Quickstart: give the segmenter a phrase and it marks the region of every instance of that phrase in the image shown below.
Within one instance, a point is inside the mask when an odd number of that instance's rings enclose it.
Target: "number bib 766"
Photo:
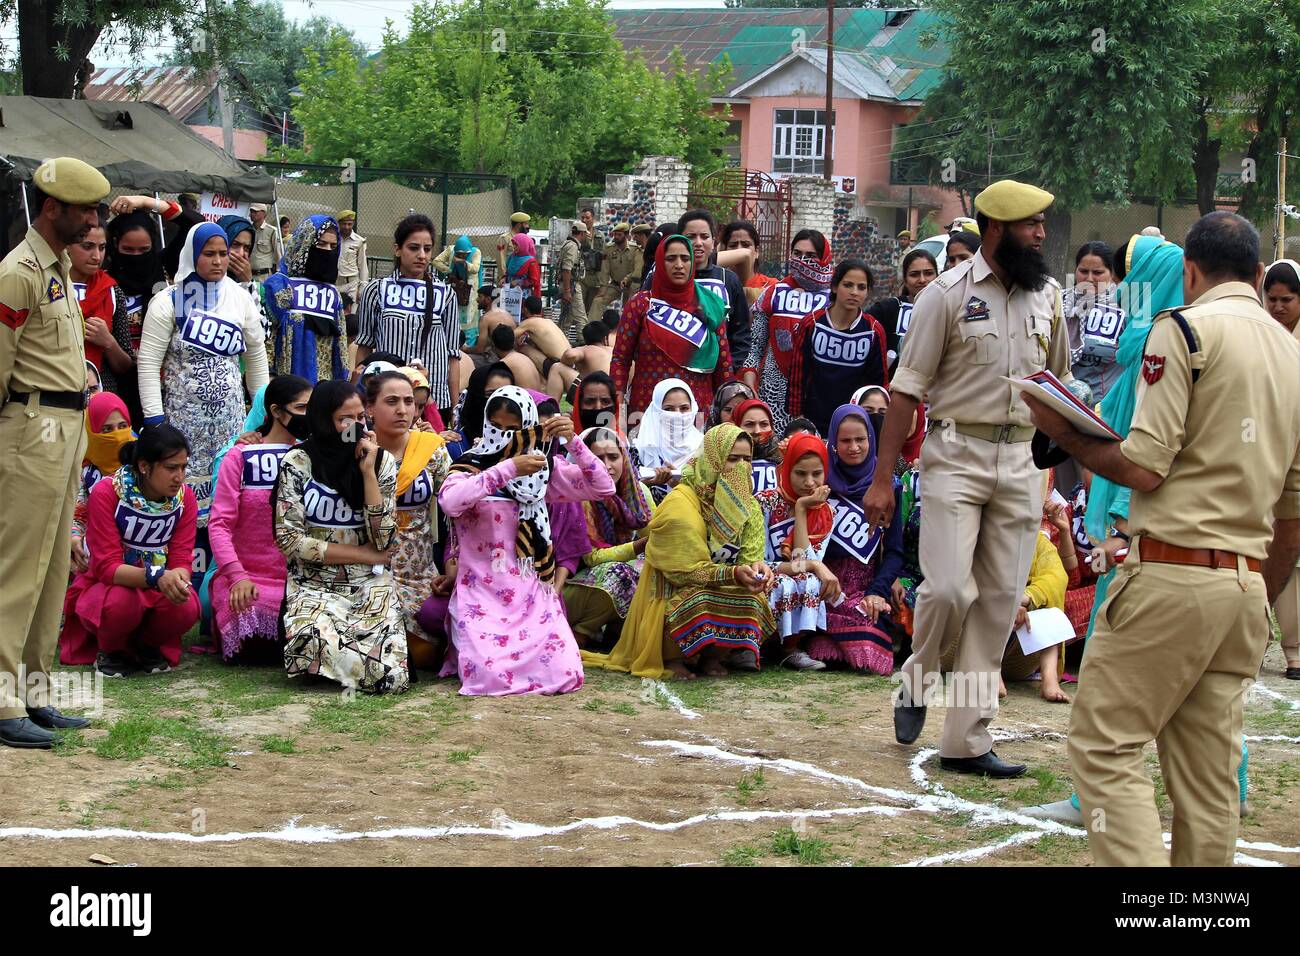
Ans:
[[[180,329],[180,338],[187,345],[211,355],[230,357],[246,352],[246,345],[241,324],[215,314],[199,310],[194,310],[188,314]]]

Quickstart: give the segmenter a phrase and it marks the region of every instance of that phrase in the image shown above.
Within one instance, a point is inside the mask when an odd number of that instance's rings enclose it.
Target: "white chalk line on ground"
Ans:
[[[933,856],[898,865],[904,868],[936,866],[954,862],[962,862],[981,858],[1010,847],[1037,841],[1043,838],[1044,834],[1039,831],[1023,831],[995,844]]]
[[[675,710],[685,718],[693,720],[699,718],[700,714],[686,707],[682,701],[661,681],[652,681],[646,677],[643,681],[643,686],[647,684],[652,685],[655,693],[662,698]]]
[[[1287,704],[1290,710],[1295,711],[1300,711],[1300,701],[1296,701],[1259,681],[1253,685],[1253,690],[1263,694],[1275,700],[1283,702]]]

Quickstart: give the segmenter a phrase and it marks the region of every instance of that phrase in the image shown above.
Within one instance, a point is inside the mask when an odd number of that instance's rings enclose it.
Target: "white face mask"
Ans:
[[[689,411],[684,412],[662,412],[662,423],[665,436],[670,444],[677,445],[683,444],[694,425],[695,415]]]

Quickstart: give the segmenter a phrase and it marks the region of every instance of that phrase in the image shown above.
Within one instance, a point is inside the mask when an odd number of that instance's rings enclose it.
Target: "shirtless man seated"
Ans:
[[[509,367],[514,376],[515,384],[522,388],[543,391],[543,384],[540,374],[532,361],[515,348],[516,333],[512,323],[497,324],[491,332],[492,344],[501,361]]]
[[[556,323],[543,315],[543,306],[540,298],[533,296],[524,300],[522,311],[523,319],[517,327],[517,339],[526,338],[526,342],[519,342],[517,349],[532,358],[540,376],[545,374],[544,366],[547,359],[560,362],[570,345],[565,334]]]
[[[585,345],[567,349],[560,362],[548,362],[547,393],[559,400],[566,394],[577,379],[598,371],[608,374],[613,350],[611,339],[614,331],[605,323],[612,319],[616,325],[619,316],[615,310],[606,310],[604,321],[591,322],[581,330]]]

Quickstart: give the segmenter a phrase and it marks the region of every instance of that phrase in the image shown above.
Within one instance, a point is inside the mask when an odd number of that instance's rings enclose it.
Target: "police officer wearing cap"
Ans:
[[[896,461],[921,398],[928,396],[931,427],[921,452],[925,512],[918,552],[925,577],[915,609],[913,652],[902,668],[902,686],[893,711],[897,740],[912,744],[923,730],[927,704],[944,690],[938,668],[941,652],[959,641],[940,749],[941,768],[1002,778],[1024,774],[1026,767],[1002,761],[993,751],[988,725],[997,712],[1000,667],[1035,547],[1034,538],[1042,517],[1042,486],[1030,452],[1034,430],[1027,410],[1004,377],[1022,378],[1047,368],[1063,380],[1070,379],[1068,337],[1061,316],[1059,285],[1050,278],[1040,250],[1045,237],[1044,214],[1054,196],[1033,186],[1006,180],[990,184],[974,201],[985,242],[973,258],[940,275],[919,295],[891,387],[892,401],[881,433],[877,461]],[[879,467],[863,503],[869,524],[888,526],[894,505],[892,470]]]
[[[1042,403],[1026,398],[1036,425],[1084,467],[1132,490],[1128,517],[1130,547],[1097,613],[1071,715],[1068,745],[1073,774],[1094,860],[1106,866],[1231,866],[1239,825],[1239,767],[1245,686],[1256,678],[1269,638],[1266,606],[1284,589],[1300,555],[1300,344],[1264,310],[1255,292],[1264,274],[1255,227],[1234,213],[1212,212],[1193,224],[1184,246],[1184,306],[1157,314],[1146,339],[1130,432],[1122,442],[1087,438]],[[1156,740],[1164,783],[1173,804],[1172,852],[1166,851],[1151,779],[1144,766],[1144,746]]]
[[[646,265],[644,253],[650,236],[653,231],[653,226],[647,223],[639,223],[631,227],[631,241],[637,248],[639,254],[637,270],[633,277],[634,289],[639,289],[644,280],[646,269]]]
[[[605,256],[599,277],[599,291],[591,309],[588,314],[599,320],[603,315],[605,308],[616,301],[626,301],[628,287],[635,293],[640,285],[633,285],[642,268],[642,257],[640,247],[628,241],[631,228],[629,222],[620,222],[612,228],[612,242],[605,246]]]
[[[258,281],[266,280],[274,271],[283,252],[279,230],[267,220],[268,205],[262,203],[251,203],[249,209],[249,218],[254,227],[255,235],[254,245],[250,258],[253,278]]]
[[[110,184],[98,170],[75,158],[59,157],[37,167],[29,191],[29,206],[33,219],[24,239],[0,263],[0,447],[5,451],[0,470],[0,690],[0,743],[13,747],[49,748],[56,738],[53,729],[86,727],[88,720],[63,715],[50,705],[50,678],[70,564],[69,537],[85,440],[86,377],[83,318],[72,287],[67,247],[81,240],[98,221],[97,205],[109,194]]]
[[[581,282],[586,274],[582,243],[589,233],[589,228],[581,218],[573,222],[570,236],[560,247],[558,258],[559,286],[561,302],[559,325],[572,344],[577,342],[577,335],[587,323],[587,315]]]
[[[357,214],[354,210],[346,209],[338,212],[337,218],[340,234],[339,242],[338,273],[336,286],[344,302],[348,343],[354,342],[357,331],[357,303],[360,291],[369,282],[366,242],[365,238],[355,231]]]
[[[531,218],[527,213],[516,212],[511,215],[511,223],[509,232],[498,237],[497,244],[497,264],[496,283],[500,286],[505,284],[507,257],[511,254],[510,241],[515,234],[530,232]]]

